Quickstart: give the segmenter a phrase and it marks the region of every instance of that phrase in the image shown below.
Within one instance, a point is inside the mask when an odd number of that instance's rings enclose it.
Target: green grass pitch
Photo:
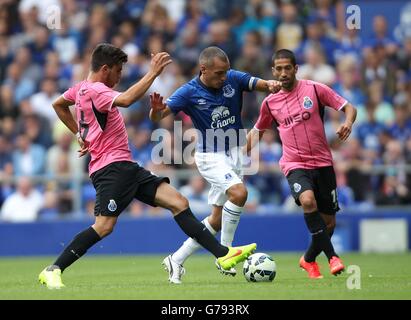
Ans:
[[[354,274],[345,273],[337,277],[330,275],[325,257],[321,256],[319,260],[324,279],[311,280],[298,267],[299,254],[273,253],[269,253],[277,263],[277,275],[272,283],[247,283],[242,273],[242,264],[237,266],[238,275],[234,278],[219,274],[214,265],[214,259],[209,254],[198,254],[190,258],[185,265],[187,273],[183,278],[183,285],[169,285],[166,272],[162,269],[161,262],[164,257],[160,255],[142,256],[85,256],[65,271],[62,278],[67,288],[51,291],[37,282],[38,274],[46,265],[53,261],[54,257],[24,258],[0,258],[0,299],[86,299],[99,300],[103,299],[142,300],[198,300],[219,299],[230,300],[321,299],[411,299],[411,254],[373,254],[368,255],[355,253],[343,254],[342,257],[346,265],[356,265],[360,267],[360,281],[361,289],[347,289],[347,283]]]

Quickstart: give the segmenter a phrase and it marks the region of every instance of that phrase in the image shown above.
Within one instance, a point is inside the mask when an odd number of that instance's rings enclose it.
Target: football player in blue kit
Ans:
[[[179,88],[164,102],[159,94],[153,93],[150,98],[151,105],[150,119],[155,122],[159,121],[171,114],[175,115],[181,111],[188,115],[197,131],[198,141],[196,148],[195,161],[201,175],[211,184],[208,201],[212,206],[212,213],[202,221],[209,231],[214,234],[221,230],[221,241],[223,245],[231,246],[247,197],[247,190],[243,182],[242,147],[245,143],[245,135],[241,119],[242,101],[243,92],[256,90],[268,93],[277,93],[281,88],[281,83],[274,80],[263,80],[246,73],[230,69],[230,62],[225,52],[217,47],[208,47],[202,51],[199,57],[199,63],[200,71],[199,75]],[[181,277],[185,272],[183,262],[201,246],[194,239],[188,238],[178,250],[164,259],[163,264],[169,274],[169,282],[177,284],[181,283]],[[224,270],[220,269],[223,274],[236,275],[236,269]]]

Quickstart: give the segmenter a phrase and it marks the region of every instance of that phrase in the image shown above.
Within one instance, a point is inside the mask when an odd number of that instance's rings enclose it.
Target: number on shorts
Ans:
[[[332,198],[332,202],[333,202],[334,209],[337,209],[338,205],[338,198],[336,189],[335,189],[333,190],[332,190],[331,194]]]

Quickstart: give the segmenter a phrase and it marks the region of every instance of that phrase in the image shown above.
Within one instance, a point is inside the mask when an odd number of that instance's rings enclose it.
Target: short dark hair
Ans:
[[[208,67],[213,65],[214,59],[214,58],[218,58],[222,61],[230,62],[229,61],[229,59],[227,55],[223,50],[218,47],[214,46],[213,46],[205,48],[200,54],[199,59],[199,64],[204,64]]]
[[[126,63],[128,59],[127,54],[122,50],[108,43],[101,43],[96,46],[92,53],[91,64],[91,71],[96,72],[104,65],[108,65],[111,69],[115,65],[119,64]]]
[[[274,65],[276,59],[289,59],[294,67],[296,64],[296,59],[295,55],[291,50],[285,49],[279,49],[281,50],[277,50],[272,57],[272,64]]]

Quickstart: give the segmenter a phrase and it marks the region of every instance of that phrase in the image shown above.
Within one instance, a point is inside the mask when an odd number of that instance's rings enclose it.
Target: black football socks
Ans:
[[[315,247],[312,241],[311,241],[310,245],[306,252],[304,256],[305,257],[305,261],[310,262],[311,262],[315,261],[316,257],[322,252],[322,250]],[[330,231],[327,229],[330,239],[330,241],[335,230]],[[334,255],[338,257],[338,255],[336,254]]]
[[[97,233],[92,227],[87,228],[89,229],[84,230],[75,236],[71,242],[60,255],[51,267],[52,268],[56,266],[60,268],[62,272],[69,266],[86,253],[88,249],[96,243],[101,240],[100,236]]]
[[[182,230],[190,237],[194,239],[202,246],[210,252],[217,258],[224,256],[228,253],[228,248],[220,244],[217,240],[201,222],[195,218],[190,209],[188,208],[173,217]]]
[[[331,243],[330,236],[327,232],[326,224],[318,211],[311,213],[304,213],[304,218],[307,226],[310,232],[312,237],[312,241],[310,246],[304,256],[304,260],[307,262],[313,262],[320,252],[321,253],[323,250],[329,261],[333,256],[337,256]]]

